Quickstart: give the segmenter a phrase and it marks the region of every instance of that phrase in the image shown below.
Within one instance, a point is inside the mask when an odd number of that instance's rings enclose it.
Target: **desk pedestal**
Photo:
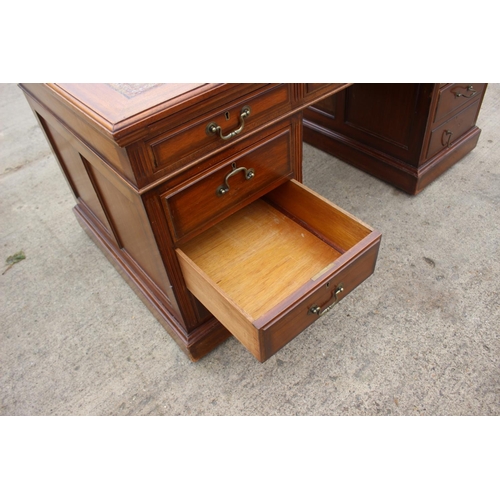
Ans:
[[[411,194],[416,194],[473,149],[478,142],[480,131],[476,123],[487,84],[357,84],[316,104],[304,111],[304,141]]]

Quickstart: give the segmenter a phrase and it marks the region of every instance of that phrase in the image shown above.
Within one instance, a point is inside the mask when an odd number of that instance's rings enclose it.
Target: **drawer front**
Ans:
[[[209,113],[153,140],[148,145],[154,173],[160,171],[164,174],[172,173],[203,155],[229,145],[239,138],[246,136],[257,127],[271,120],[273,115],[277,116],[291,109],[291,85],[287,84],[274,85],[262,92],[246,99],[241,100],[215,112]]]
[[[236,210],[243,205],[259,197],[285,180],[292,177],[292,134],[291,127],[278,130],[265,139],[244,149],[238,154],[230,157],[211,170],[209,174],[195,180],[171,195],[163,197],[167,219],[173,238],[177,241],[195,230],[201,230],[205,226]]]
[[[479,113],[480,101],[476,101],[464,110],[431,132],[427,157],[428,159],[445,149],[451,148],[461,136],[475,126],[478,113]]]
[[[465,83],[453,83],[445,86],[439,90],[439,95],[434,122],[436,123],[444,119],[450,114],[462,107],[467,105],[472,100],[480,97],[486,87],[486,83],[475,83],[471,84]]]
[[[263,329],[263,349],[266,359],[273,355],[315,321],[325,314],[335,314],[335,307],[339,302],[373,273],[375,268],[379,247],[379,240],[359,253],[358,257],[343,269],[322,280],[321,284],[309,295],[305,297],[287,313],[277,318]]]

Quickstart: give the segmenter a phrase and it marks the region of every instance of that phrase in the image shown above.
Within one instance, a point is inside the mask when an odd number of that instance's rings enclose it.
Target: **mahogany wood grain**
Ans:
[[[272,350],[262,333],[286,313],[295,314],[295,306],[319,287],[325,286],[325,279],[354,263],[367,247],[380,239],[377,232],[359,228],[359,221],[353,220],[352,234],[343,229],[343,214],[335,207],[338,230],[321,233],[323,228],[310,218],[313,211],[328,216],[318,205],[309,214],[300,208],[295,215],[293,208],[278,199],[268,202],[259,199],[291,177],[301,180],[302,140],[301,112],[306,107],[335,92],[347,88],[351,84],[129,84],[20,84],[43,128],[77,201],[75,213],[81,225],[190,358],[198,360],[231,334],[225,326],[237,331],[258,359],[264,360]],[[284,242],[274,241],[275,255],[280,251],[284,263],[291,255],[298,263],[284,274],[289,281],[298,280],[289,292],[281,295],[272,287],[258,307],[253,297],[249,299],[253,318],[224,291],[203,270],[185,271],[186,267],[195,266],[178,247],[186,245],[210,228],[223,223],[253,203],[266,208],[268,227],[282,219],[284,227],[295,228],[281,233]],[[241,159],[260,169],[253,187],[231,177],[231,188],[222,211],[212,199],[202,199],[206,190],[223,181],[228,166]],[[237,126],[237,112],[243,103],[250,103],[252,112],[244,133],[227,142],[207,142],[205,121],[209,118],[227,121],[222,129]],[[207,308],[212,301],[225,315],[222,323],[213,317]],[[257,274],[261,268],[245,264],[240,276]],[[271,284],[283,280],[282,272],[274,272],[268,279]],[[264,237],[260,251],[261,262],[269,248]],[[289,340],[282,331],[275,333],[278,344]],[[200,289],[204,300],[198,301],[190,290]],[[257,238],[254,234],[245,244],[251,249]],[[254,296],[259,296],[255,283]]]
[[[140,196],[132,190],[126,193],[119,189],[88,162],[87,162],[89,170],[92,174],[95,185],[95,189],[101,200],[101,204],[105,209],[120,247],[126,250],[129,254],[165,294],[171,295],[171,286],[146,213]]]
[[[411,194],[416,194],[473,148],[477,142],[477,137],[480,131],[475,125],[487,84],[357,84],[304,111],[304,141],[337,157]],[[448,126],[453,128],[453,141],[443,144],[442,135]],[[456,97],[460,92],[467,97]],[[474,90],[466,90],[472,86]]]
[[[404,191],[411,194],[415,194],[415,190],[418,183],[418,172],[409,165],[362,142],[354,140],[343,134],[336,133],[331,127],[324,127],[319,125],[314,121],[304,120],[304,141],[309,144],[323,151]]]
[[[464,83],[452,83],[440,88],[433,122],[436,123],[440,122],[444,119],[450,118],[449,114],[453,114],[469,105],[474,98],[480,96],[486,89],[487,84],[481,83],[468,84]],[[467,90],[471,87],[475,90]],[[457,95],[461,93],[461,97]]]
[[[126,151],[114,142],[112,138],[103,133],[103,128],[97,126],[89,116],[82,114],[80,109],[70,106],[68,102],[57,93],[53,92],[48,86],[41,84],[21,84],[21,88],[25,93],[32,107],[48,120],[48,115],[54,120],[77,140],[83,142],[92,150],[98,152],[100,157],[121,176],[128,181],[135,182],[135,175]]]
[[[66,129],[56,122],[52,114],[40,109],[45,114],[45,118],[40,117],[41,124],[77,199],[88,207],[108,233],[110,238],[117,247],[117,251],[125,251],[136,261],[136,265],[141,267],[155,284],[165,295],[169,307],[176,302],[145,211],[140,197],[129,184],[117,182],[110,167],[93,155]]]
[[[449,149],[453,148],[455,142],[464,134],[473,128],[475,125],[479,111],[478,103],[473,102],[467,107],[456,114],[452,115],[449,119],[439,126],[432,130],[429,140],[425,155],[426,160],[430,158],[445,149]]]
[[[424,135],[428,114],[421,111],[429,107],[434,88],[434,84],[355,84],[347,89],[326,99],[335,110],[335,114],[326,111],[326,105],[319,109],[315,105],[304,111],[305,122],[310,122],[371,147],[409,164],[417,163]]]
[[[56,128],[52,126],[39,115],[37,115],[54,153],[72,189],[75,198],[83,200],[110,234],[112,234],[112,230],[99,199],[84,163],[84,159],[74,147],[70,136],[58,132]]]
[[[72,106],[91,119],[93,123],[122,147],[130,144],[156,130],[164,124],[163,120],[168,119],[175,113],[188,119],[193,110],[198,116],[203,106],[213,107],[225,104],[236,98],[269,84],[230,84],[204,83],[186,84],[182,83],[142,84],[109,84],[105,83],[87,84],[74,83],[68,84],[47,84],[53,91]],[[128,85],[130,90],[124,87]]]
[[[207,126],[212,123],[219,125],[223,134],[227,135],[240,127],[240,114],[245,107],[250,107],[250,114],[244,121],[242,131],[235,137],[239,139],[248,136],[251,132],[274,116],[290,111],[292,106],[291,85],[282,84],[263,89],[258,93],[254,93],[250,96],[232,103],[222,109],[218,108],[206,114],[198,116],[190,124],[182,123],[180,127],[154,138],[148,143],[152,162],[152,171],[155,173],[159,171],[168,174],[176,170],[181,166],[194,158],[198,158],[208,151],[218,150],[231,144],[233,139],[224,140],[217,134],[207,133]]]
[[[177,190],[171,195],[164,198],[167,212],[167,220],[171,225],[174,237],[178,240],[195,229],[203,226],[208,222],[222,216],[230,210],[237,208],[252,197],[259,197],[262,193],[274,187],[279,183],[292,176],[292,141],[291,126],[272,133],[268,133],[263,141],[256,144],[252,144],[241,150],[237,156],[226,157],[221,165],[211,169],[208,174],[191,182]],[[248,180],[242,171],[228,179],[229,190],[221,196],[217,194],[218,187],[226,185],[225,178],[236,168],[252,169],[255,175]]]

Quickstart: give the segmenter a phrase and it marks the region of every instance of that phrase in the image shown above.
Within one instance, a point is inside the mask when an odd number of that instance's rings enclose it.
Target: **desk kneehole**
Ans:
[[[374,272],[381,234],[296,181],[292,180],[286,182],[260,199],[248,205],[178,248],[177,252],[187,287],[238,340],[262,363],[318,318],[322,312],[343,298]]]

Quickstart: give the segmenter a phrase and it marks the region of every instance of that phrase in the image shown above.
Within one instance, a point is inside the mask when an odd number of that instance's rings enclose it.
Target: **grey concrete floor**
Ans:
[[[0,258],[4,263],[6,258],[22,249],[27,257],[0,276],[0,415],[498,415],[500,411],[500,84],[489,84],[478,122],[483,131],[476,149],[414,198],[311,147],[304,146],[304,183],[384,233],[376,273],[337,306],[264,364],[260,364],[232,337],[198,363],[191,363],[81,229],[73,215],[74,199],[20,90],[13,84],[0,84]]]

